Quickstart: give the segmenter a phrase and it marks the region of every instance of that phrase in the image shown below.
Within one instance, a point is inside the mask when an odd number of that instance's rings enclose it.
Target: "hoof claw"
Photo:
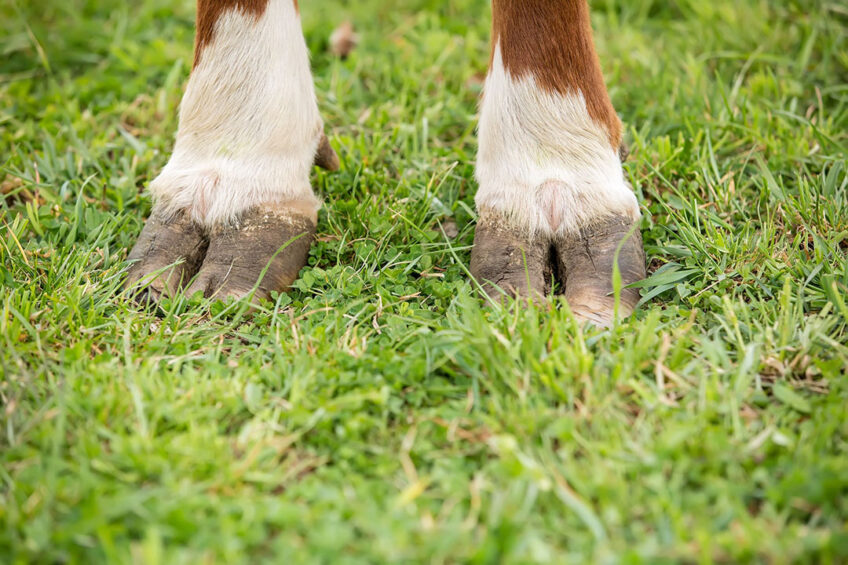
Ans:
[[[241,298],[250,294],[256,286],[253,301],[269,299],[272,291],[287,291],[308,259],[308,252],[315,235],[315,222],[308,217],[288,211],[270,211],[255,209],[243,215],[238,225],[217,227],[209,232],[210,241],[206,256],[195,280],[187,290],[188,295],[200,292],[207,298]]]
[[[125,287],[133,292],[133,297],[139,304],[146,305],[157,302],[163,295],[172,296],[195,275],[203,259],[208,243],[201,228],[189,219],[188,214],[180,213],[168,218],[155,212],[147,221],[136,244],[127,258],[133,263],[128,271]]]
[[[610,217],[559,241],[556,249],[559,272],[564,276],[565,298],[576,317],[602,327],[610,326],[615,316],[615,300],[613,284],[613,273],[616,254],[618,250],[618,265],[623,287],[645,278],[645,256],[640,232],[635,229],[631,220],[620,217]],[[621,288],[618,314],[622,319],[631,315],[640,299],[639,290],[631,288]]]
[[[480,221],[476,229],[470,268],[472,275],[478,280],[489,297],[496,302],[502,302],[505,297],[515,298],[540,299],[546,295],[546,284],[550,277],[550,243],[545,239],[537,240],[527,236],[517,229],[498,221]]]

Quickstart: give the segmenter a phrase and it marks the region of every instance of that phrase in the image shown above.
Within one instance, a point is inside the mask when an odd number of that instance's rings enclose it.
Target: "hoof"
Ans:
[[[288,210],[271,210],[253,209],[243,215],[237,224],[213,228],[209,233],[209,246],[204,260],[195,280],[187,290],[188,295],[200,292],[207,298],[225,299],[231,297],[238,299],[248,295],[256,287],[253,301],[268,299],[273,291],[283,291],[288,289],[306,263],[310,246],[315,234],[315,221],[307,216]]]
[[[137,242],[127,258],[132,264],[128,271],[125,287],[131,290],[136,301],[145,305],[159,300],[163,295],[172,296],[195,275],[201,265],[208,243],[201,228],[189,219],[188,215],[182,212],[167,218],[154,212],[145,224]]]
[[[616,251],[621,244],[618,262],[623,287],[645,278],[645,256],[639,231],[633,228],[633,220],[624,217],[614,216],[601,219],[577,233],[564,236],[553,240],[542,237],[530,238],[522,231],[490,217],[483,217],[477,225],[471,261],[471,273],[491,298],[501,301],[504,296],[540,299],[550,292],[552,278],[557,281],[575,317],[581,321],[604,327],[611,325],[615,317],[615,299],[613,285],[613,269]],[[640,297],[638,289],[621,288],[618,316],[622,318],[631,315]]]
[[[616,250],[620,247],[618,265],[623,287],[645,278],[645,256],[640,232],[633,228],[632,220],[622,217],[609,217],[581,230],[578,234],[569,235],[556,243],[557,268],[564,285],[564,295],[575,317],[602,327],[608,327],[615,317],[615,300],[613,285],[613,272]],[[640,298],[639,290],[630,288],[621,288],[618,316],[622,318],[631,316]]]
[[[497,302],[502,302],[505,297],[516,298],[540,299],[546,295],[546,284],[550,277],[550,241],[546,238],[532,238],[520,230],[509,226],[496,218],[482,218],[476,228],[470,268],[472,274],[490,298]]]

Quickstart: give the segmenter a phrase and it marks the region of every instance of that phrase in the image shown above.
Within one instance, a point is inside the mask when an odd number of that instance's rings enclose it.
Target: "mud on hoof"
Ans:
[[[618,262],[623,287],[645,278],[645,256],[642,245],[641,235],[631,219],[620,216],[609,216],[575,233],[553,239],[538,236],[531,238],[522,231],[490,217],[482,217],[476,230],[471,262],[471,272],[489,296],[500,301],[504,296],[541,297],[551,292],[551,281],[555,280],[577,319],[603,327],[610,326],[615,316],[615,297],[613,293],[613,268],[616,250],[621,243]],[[639,290],[623,288],[621,292],[618,314],[622,318],[631,314],[639,300]]]
[[[309,249],[314,238],[316,227],[314,219],[290,210],[276,210],[254,209],[245,213],[237,224],[220,226],[209,230],[209,246],[204,260],[196,278],[186,292],[190,295],[201,291],[206,298],[224,299],[229,297],[240,298],[248,295],[259,282],[252,300],[256,301],[270,298],[271,292],[288,290],[307,261]]]
[[[144,305],[158,301],[163,295],[172,296],[196,274],[203,260],[208,243],[201,227],[192,221],[186,213],[179,213],[167,218],[155,211],[147,221],[127,260],[133,263],[128,271],[125,287],[131,291],[135,300]]]

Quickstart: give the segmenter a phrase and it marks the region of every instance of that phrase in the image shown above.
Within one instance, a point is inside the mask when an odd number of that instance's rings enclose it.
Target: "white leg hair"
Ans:
[[[270,0],[264,14],[258,18],[234,8],[222,14],[217,23],[212,41],[204,47],[197,67],[193,70],[181,105],[179,129],[172,157],[160,175],[150,185],[157,206],[166,213],[188,209],[195,220],[209,226],[235,220],[240,213],[255,206],[294,203],[314,213],[321,206],[310,186],[309,175],[323,126],[317,105],[306,46],[293,0]]]
[[[542,235],[550,237],[576,231],[601,217],[616,214],[635,219],[639,217],[638,202],[624,177],[617,150],[611,147],[607,131],[589,116],[582,92],[563,95],[541,89],[532,76],[512,77],[505,68],[499,43],[495,48],[491,68],[485,84],[479,123],[479,146],[476,173],[479,187],[475,200],[481,215],[497,214],[513,225],[525,228],[531,236]]]

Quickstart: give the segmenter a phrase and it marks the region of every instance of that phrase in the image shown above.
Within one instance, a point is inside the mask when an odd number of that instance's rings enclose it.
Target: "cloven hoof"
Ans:
[[[137,301],[143,304],[156,302],[164,295],[172,295],[183,289],[190,295],[200,291],[207,298],[241,298],[250,294],[256,286],[253,301],[268,299],[273,291],[285,291],[291,286],[306,263],[316,229],[315,219],[286,208],[266,210],[257,208],[244,213],[236,223],[205,230],[189,219],[188,214],[181,213],[167,220],[155,212],[147,222],[128,260],[135,262],[129,269],[126,287],[132,290]]]
[[[615,297],[613,293],[613,269],[616,251],[620,245],[618,264],[623,287],[645,278],[645,255],[643,250],[641,234],[630,219],[620,216],[612,216],[601,219],[575,233],[552,239],[540,236],[530,237],[523,231],[505,225],[502,220],[488,216],[482,218],[477,226],[471,260],[471,272],[492,300],[501,301],[506,296],[537,300],[547,295],[555,285],[565,297],[573,313],[579,320],[603,327],[611,325],[615,316]],[[623,318],[631,315],[640,298],[638,289],[621,288],[618,316]]]

